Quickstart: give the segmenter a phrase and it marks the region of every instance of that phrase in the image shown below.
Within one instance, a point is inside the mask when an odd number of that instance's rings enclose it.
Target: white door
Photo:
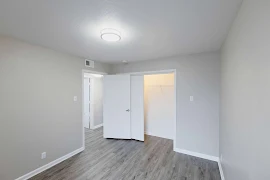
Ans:
[[[91,84],[90,85],[91,88],[90,93],[90,101],[91,99],[90,108],[90,127],[91,129],[95,129],[103,124],[103,77],[94,77],[90,79]]]
[[[90,126],[90,79],[88,78],[84,78],[84,126],[85,128],[89,128]]]
[[[144,141],[144,76],[140,75],[138,76],[131,76],[131,138],[136,140],[143,141]]]
[[[104,138],[128,139],[131,139],[130,122],[130,75],[108,75],[104,77],[103,102],[103,118],[104,134]]]

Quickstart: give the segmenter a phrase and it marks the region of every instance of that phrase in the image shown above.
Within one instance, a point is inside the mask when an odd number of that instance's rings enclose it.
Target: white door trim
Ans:
[[[84,107],[83,109],[84,105],[84,73],[88,73],[97,74],[106,75],[108,74],[104,72],[94,71],[90,70],[82,69],[81,80],[82,78],[82,134],[83,150],[85,147],[85,136],[84,121]],[[90,129],[91,127],[91,118],[90,120]]]
[[[175,69],[164,69],[166,70],[149,71],[136,72],[122,73],[116,73],[118,74],[122,74],[139,75],[146,75],[157,74],[161,74],[174,73],[174,96],[175,110],[174,110],[175,112],[174,121],[173,144],[174,150],[177,146],[176,145],[176,134],[177,130],[176,132],[177,124],[177,70]]]

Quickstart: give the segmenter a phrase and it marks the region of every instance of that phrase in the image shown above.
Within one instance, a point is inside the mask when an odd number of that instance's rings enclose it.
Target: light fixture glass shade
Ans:
[[[113,42],[120,41],[121,39],[120,32],[114,29],[103,29],[101,32],[101,38],[106,41]]]

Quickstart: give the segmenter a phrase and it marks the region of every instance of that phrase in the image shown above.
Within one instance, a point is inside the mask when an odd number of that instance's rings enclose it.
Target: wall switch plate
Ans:
[[[223,155],[221,153],[220,158],[221,163],[223,160]]]
[[[192,96],[190,96],[190,100],[191,102],[194,101],[194,97]]]
[[[45,159],[46,157],[46,152],[43,152],[41,155],[41,159]]]
[[[76,97],[78,96],[74,96],[73,98],[74,102],[76,102],[78,98]]]

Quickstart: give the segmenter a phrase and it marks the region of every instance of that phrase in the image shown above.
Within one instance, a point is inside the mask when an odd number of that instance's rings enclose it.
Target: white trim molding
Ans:
[[[221,162],[219,158],[218,165],[219,169],[221,178],[221,180],[225,180],[224,174],[221,163]]]
[[[103,124],[99,124],[101,125],[97,125],[92,128],[90,126],[90,129],[95,129],[99,128],[103,126]]]
[[[204,159],[210,160],[212,161],[219,162],[219,158],[214,156],[204,154],[190,151],[182,149],[174,148],[174,151],[180,153],[192,156],[197,157]]]
[[[82,147],[72,152],[57,159],[43,166],[36,169],[35,170],[28,173],[14,180],[26,180],[46,170],[56,165],[73,156],[83,151],[84,151],[84,147]]]

